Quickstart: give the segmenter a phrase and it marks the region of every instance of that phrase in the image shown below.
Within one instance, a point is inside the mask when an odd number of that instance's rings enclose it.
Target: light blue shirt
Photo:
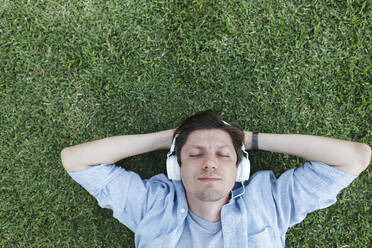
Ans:
[[[215,232],[218,237],[213,240],[210,235],[195,237],[198,233],[197,224],[203,228],[203,223],[198,219],[190,225],[191,217],[198,217],[189,213],[188,206],[182,182],[169,180],[164,174],[159,174],[149,179],[142,180],[138,174],[113,165],[99,165],[77,172],[69,172],[69,175],[95,197],[102,208],[108,208],[113,210],[113,216],[135,233],[135,247],[176,247],[184,242],[185,235],[193,236],[188,247],[194,247],[204,239],[223,242],[223,247],[234,248],[248,247],[252,248],[273,247],[285,247],[285,234],[288,228],[302,221],[307,214],[315,210],[325,208],[335,203],[337,194],[352,182],[356,177],[319,162],[307,162],[304,166],[288,170],[276,179],[272,171],[261,171],[256,173],[243,183],[236,183],[230,194],[232,199],[221,209],[220,233],[217,228],[212,226],[209,232]],[[204,222],[204,228],[208,226],[208,222]]]
[[[210,222],[203,219],[197,216],[190,210],[187,217],[185,222],[185,226],[182,234],[176,246],[178,248],[188,248],[192,247],[211,248],[223,248],[223,243],[222,228],[221,221],[215,222]]]

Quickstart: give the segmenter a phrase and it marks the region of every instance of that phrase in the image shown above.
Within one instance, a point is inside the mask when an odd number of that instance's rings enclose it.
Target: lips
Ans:
[[[206,182],[210,182],[222,180],[219,178],[207,177],[203,177],[198,179],[201,181]]]

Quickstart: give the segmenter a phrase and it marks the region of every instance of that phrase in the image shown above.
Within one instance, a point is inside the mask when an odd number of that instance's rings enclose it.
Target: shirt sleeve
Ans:
[[[350,184],[356,177],[356,176],[346,173],[320,162],[312,161],[304,163],[304,166],[286,171],[277,180],[273,179],[272,184],[273,195],[276,206],[279,227],[280,225],[282,230],[286,230],[291,226],[300,222],[305,218],[307,214],[316,210],[328,207],[336,202],[336,197],[339,192]]]
[[[134,232],[137,225],[143,216],[143,209],[146,204],[147,186],[146,188],[147,180],[143,180],[135,173],[114,165],[112,164],[101,164],[76,172],[67,172],[71,177],[97,199],[99,206],[103,208],[113,209],[113,216]]]

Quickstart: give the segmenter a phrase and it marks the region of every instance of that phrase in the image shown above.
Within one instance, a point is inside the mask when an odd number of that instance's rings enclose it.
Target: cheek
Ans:
[[[235,164],[231,165],[231,167],[225,169],[223,173],[226,175],[228,175],[228,178],[235,181],[235,180],[237,173],[237,168]]]
[[[193,179],[193,178],[192,174],[191,174],[189,169],[185,169],[184,165],[183,167],[182,165],[181,168],[180,174],[182,183],[186,191],[192,191]]]
[[[181,178],[185,185],[186,184],[191,184],[195,182],[195,178],[199,176],[202,172],[200,169],[200,166],[194,165],[196,164],[183,163],[183,164],[180,168],[180,172]]]
[[[198,169],[199,167],[197,163],[191,163],[188,161],[184,161],[186,162],[183,162],[180,168],[183,172],[188,174],[192,173]]]
[[[184,181],[188,181],[192,174],[190,168],[187,168],[189,167],[185,164],[184,164],[180,167],[180,171],[181,179]]]

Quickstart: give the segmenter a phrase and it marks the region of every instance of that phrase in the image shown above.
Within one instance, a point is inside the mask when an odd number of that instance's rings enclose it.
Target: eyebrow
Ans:
[[[205,147],[198,145],[192,145],[191,148],[195,148],[200,150],[205,149]],[[228,145],[220,145],[216,147],[220,149],[223,148],[228,147]]]

